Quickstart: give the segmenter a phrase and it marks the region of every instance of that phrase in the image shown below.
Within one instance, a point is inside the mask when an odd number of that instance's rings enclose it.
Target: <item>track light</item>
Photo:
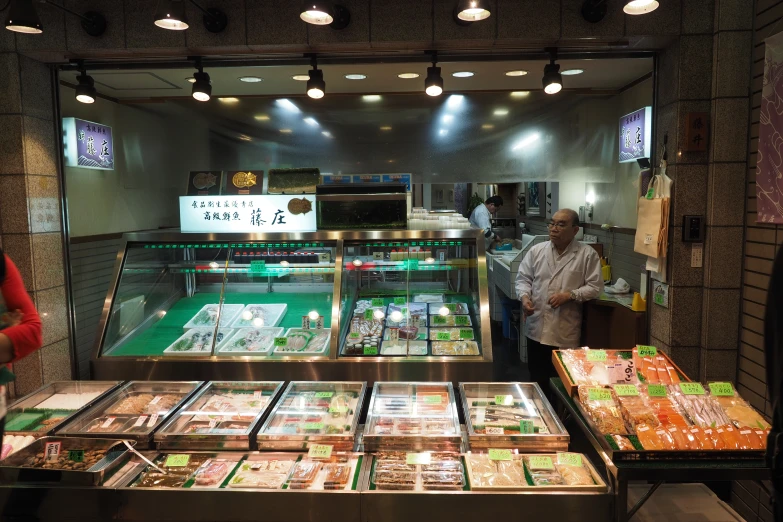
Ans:
[[[42,34],[43,28],[32,0],[10,0],[10,7],[8,16],[6,19],[5,26],[8,30],[20,33],[29,34]],[[84,31],[91,36],[98,37],[104,33],[106,28],[106,22],[105,18],[100,12],[90,11],[80,14],[53,2],[47,2],[43,0],[40,3],[48,4],[81,19],[81,25]]]
[[[560,92],[563,88],[562,81],[562,77],[560,73],[560,65],[555,63],[557,58],[557,49],[548,49],[550,56],[550,63],[545,66],[543,80],[544,91],[548,94],[555,94]]]
[[[328,1],[314,0],[302,2],[300,10],[300,19],[310,24],[317,25],[328,25],[334,29],[339,30],[343,29],[349,25],[350,21],[350,13],[348,9],[341,5],[332,3]]]
[[[442,94],[444,82],[441,73],[441,68],[437,66],[437,54],[433,52],[432,55],[432,66],[427,68],[427,77],[425,81],[425,92],[430,96],[438,96]]]
[[[626,0],[625,5],[623,9],[626,14],[633,15],[640,15],[652,12],[659,7],[659,2],[656,0]]]
[[[483,20],[489,18],[491,14],[491,8],[489,0],[459,0],[456,10],[457,19],[468,22],[473,22]]]
[[[94,86],[94,81],[92,77],[86,74],[85,68],[81,68],[81,74],[77,77],[78,85],[75,90],[75,94],[76,100],[82,103],[89,104],[94,103],[97,96],[97,92]]]
[[[209,32],[216,33],[222,32],[227,26],[228,22],[227,15],[219,9],[215,8],[204,8],[193,0],[159,0],[155,15],[154,22],[156,26],[169,30],[185,30],[189,28],[189,24],[187,20],[186,5],[188,1],[191,3],[203,13],[203,22],[204,26]]]
[[[324,79],[323,78],[323,71],[317,68],[317,61],[315,56],[312,56],[311,62],[313,69],[309,73],[309,79],[307,82],[307,95],[312,98],[319,99],[324,97],[326,88]]]
[[[209,75],[203,72],[203,68],[199,57],[196,61],[196,66],[198,70],[193,76],[195,80],[192,89],[192,97],[198,101],[205,102],[210,100],[212,91],[211,81]]]

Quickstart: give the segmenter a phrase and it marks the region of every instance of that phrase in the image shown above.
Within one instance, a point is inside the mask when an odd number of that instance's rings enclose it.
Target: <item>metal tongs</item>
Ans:
[[[152,462],[139,452],[131,445],[130,445],[126,439],[122,441],[129,450],[134,454],[140,458],[149,465],[161,473],[167,476],[167,472],[163,469],[159,467]]]

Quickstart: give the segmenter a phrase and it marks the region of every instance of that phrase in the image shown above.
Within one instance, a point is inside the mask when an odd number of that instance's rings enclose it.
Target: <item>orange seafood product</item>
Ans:
[[[698,449],[709,450],[716,449],[715,444],[712,438],[712,430],[708,428],[707,429],[703,429],[698,426],[693,426],[688,430],[694,438],[699,447]]]
[[[703,431],[705,437],[711,440],[713,447],[709,449],[716,449],[721,450],[726,449],[726,443],[722,435],[724,430],[718,432],[718,428],[704,428]]]
[[[669,375],[671,382],[671,384],[678,384],[682,381],[681,380],[677,371],[673,366],[667,364],[667,371]]]
[[[613,435],[612,438],[616,443],[620,450],[627,451],[631,451],[635,450],[635,448],[628,438],[624,436],[620,435]]]
[[[761,439],[757,433],[753,430],[749,428],[741,428],[737,431],[741,442],[740,449],[745,449],[749,450],[758,449],[763,449]]]
[[[671,380],[666,366],[666,360],[661,356],[656,356],[654,360],[659,382],[663,384],[671,384]]]
[[[663,424],[672,424],[681,427],[687,427],[688,423],[671,400],[667,397],[648,397],[648,403],[656,413],[660,422]]]
[[[733,450],[742,449],[741,447],[742,445],[741,440],[737,431],[734,427],[730,425],[720,427],[716,430],[725,443],[726,449]]]
[[[673,442],[675,447],[674,449],[683,450],[687,450],[691,449],[690,442],[681,428],[677,426],[673,425],[666,425],[665,428],[669,434]]]
[[[667,429],[661,427],[657,429],[656,428],[655,432],[661,442],[663,449],[670,450],[674,450],[678,449],[673,437]]]
[[[701,449],[701,444],[696,438],[692,432],[691,434],[690,428],[679,428],[679,430],[686,440],[687,445],[688,446],[684,449],[697,450]]]
[[[654,364],[654,361],[649,357],[643,357],[643,363],[645,367],[644,375],[648,383],[656,384],[659,383],[658,371]]]
[[[660,450],[664,449],[663,443],[656,433],[654,429],[644,423],[637,425],[636,434],[642,447],[646,450]]]
[[[759,437],[761,441],[761,445],[762,449],[766,449],[767,445],[768,437],[771,430],[770,428],[769,428],[765,430],[757,429],[753,429],[754,433]]]
[[[646,367],[643,358],[639,357],[637,348],[633,348],[632,353],[632,359],[635,367],[637,371],[646,376]]]
[[[660,423],[653,409],[646,404],[641,396],[621,396],[617,398],[620,404],[623,417],[630,426],[635,429],[637,425],[644,424],[654,428],[660,425]]]

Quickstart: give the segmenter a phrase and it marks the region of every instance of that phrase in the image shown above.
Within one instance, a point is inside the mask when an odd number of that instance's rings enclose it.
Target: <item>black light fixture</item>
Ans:
[[[633,15],[640,15],[649,13],[657,9],[659,6],[658,0],[625,0],[625,5],[623,10],[626,14]]]
[[[228,21],[227,15],[221,10],[216,8],[204,8],[193,0],[159,0],[155,15],[154,22],[156,26],[169,30],[185,30],[189,28],[189,24],[187,20],[186,5],[188,1],[203,12],[203,22],[204,26],[209,32],[218,33],[223,31],[227,27]]]
[[[320,99],[324,97],[326,88],[324,79],[323,78],[323,71],[317,68],[317,60],[315,54],[311,58],[311,64],[313,68],[309,73],[309,79],[307,82],[307,95],[314,99]]]
[[[437,66],[437,52],[432,52],[432,66],[427,68],[427,77],[425,80],[425,92],[430,96],[436,97],[442,94],[444,83],[441,73],[441,68]]]
[[[75,90],[75,94],[76,100],[82,103],[89,104],[94,103],[97,96],[97,92],[94,86],[94,81],[92,77],[88,75],[82,63],[79,63],[79,69],[81,74],[77,77],[78,84]]]
[[[459,0],[456,7],[455,12],[457,19],[466,22],[474,22],[484,20],[490,17],[491,13],[491,5],[489,0]]]
[[[212,92],[211,80],[208,74],[204,72],[200,57],[195,59],[197,71],[193,76],[195,80],[192,87],[192,97],[198,101],[205,102],[210,100]]]
[[[300,12],[300,19],[310,24],[317,25],[328,25],[332,28],[338,30],[346,28],[350,23],[350,11],[344,6],[327,1],[319,0],[306,0],[301,3]]]
[[[544,91],[548,94],[555,94],[560,92],[563,87],[562,76],[560,73],[560,65],[555,63],[557,59],[557,48],[549,48],[548,51],[550,55],[550,63],[545,66],[543,80]]]
[[[605,17],[608,10],[608,0],[584,0],[581,9],[582,18],[591,23],[600,23]]]
[[[10,7],[8,16],[6,19],[5,26],[8,30],[20,33],[29,34],[42,34],[43,28],[32,0],[10,0]],[[106,22],[105,18],[101,13],[94,11],[88,11],[83,14],[80,14],[54,2],[48,2],[45,0],[40,0],[40,3],[50,5],[81,19],[81,26],[90,36],[97,37],[101,36],[106,30]]]

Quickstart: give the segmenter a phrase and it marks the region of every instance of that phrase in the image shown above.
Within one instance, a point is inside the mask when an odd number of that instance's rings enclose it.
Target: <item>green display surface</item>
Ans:
[[[207,304],[219,303],[219,293],[199,293],[190,298],[184,297],[168,310],[163,318],[146,330],[128,342],[107,352],[104,356],[156,356],[163,355],[164,350],[185,333],[184,325]],[[287,310],[279,325],[285,329],[302,327],[302,317],[314,309],[323,315],[325,329],[331,328],[331,315],[332,293],[326,293],[239,293],[225,296],[224,304],[287,304]]]

